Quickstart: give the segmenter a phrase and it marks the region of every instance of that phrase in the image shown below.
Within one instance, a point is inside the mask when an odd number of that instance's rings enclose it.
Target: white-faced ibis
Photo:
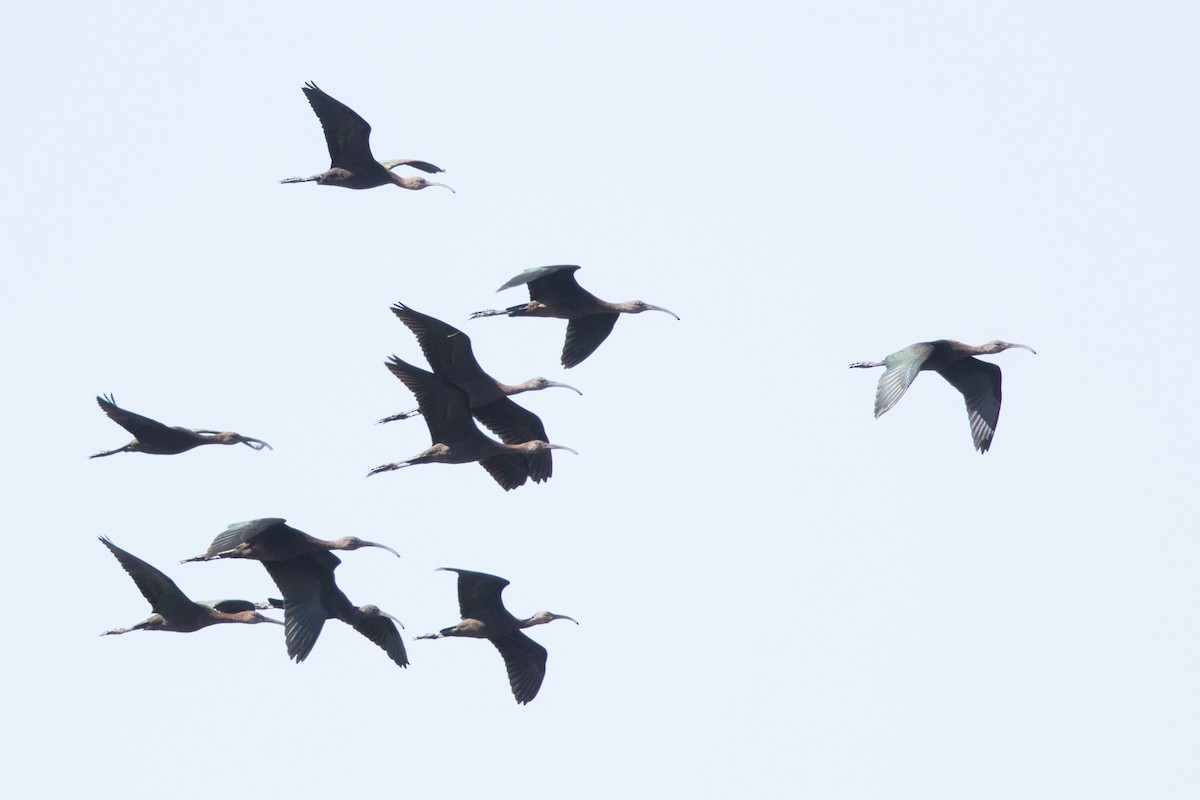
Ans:
[[[189,599],[168,576],[149,564],[115,545],[106,537],[100,537],[100,541],[110,550],[133,580],[155,613],[147,619],[128,628],[117,628],[106,631],[103,635],[122,634],[133,630],[193,632],[214,624],[227,623],[257,624],[262,622],[284,624],[260,614],[254,609],[270,607],[266,604],[257,604],[243,600],[228,600],[195,602]]]
[[[181,427],[170,427],[150,418],[128,411],[117,406],[113,397],[109,395],[96,398],[101,409],[113,420],[135,437],[134,441],[120,448],[96,453],[89,458],[101,457],[123,452],[137,452],[153,454],[180,454],[201,445],[214,444],[229,445],[241,443],[255,450],[272,449],[265,441],[231,432],[222,432],[211,430],[193,430]]]
[[[388,546],[351,536],[342,537],[335,540],[321,540],[287,525],[284,518],[262,518],[229,525],[226,530],[217,536],[204,554],[188,559],[181,563],[229,558],[243,558],[264,561],[286,560],[312,552],[339,550],[350,551],[366,547],[375,547],[383,549],[399,557],[398,553]]]
[[[531,302],[499,310],[486,310],[473,313],[471,318],[505,315],[512,317],[551,317],[569,320],[561,362],[565,368],[574,367],[591,355],[610,334],[619,316],[624,313],[635,314],[647,311],[661,311],[680,319],[677,315],[665,308],[651,305],[639,300],[620,303],[611,303],[601,300],[582,288],[576,281],[574,274],[580,267],[576,265],[556,265],[529,269],[509,280],[497,292],[527,283]]]
[[[455,191],[451,187],[418,177],[399,177],[390,170],[397,166],[408,166],[430,173],[437,173],[445,171],[429,162],[417,160],[394,160],[378,162],[371,153],[369,141],[371,127],[363,118],[347,106],[322,91],[314,83],[308,82],[302,89],[322,125],[331,159],[330,170],[307,178],[295,177],[281,180],[282,183],[316,182],[320,185],[339,186],[354,189],[367,189],[390,184],[417,191],[435,185]]]
[[[882,362],[856,362],[848,365],[852,368],[887,367],[878,383],[875,404],[875,418],[881,416],[896,404],[920,371],[935,370],[964,395],[975,448],[984,454],[990,447],[998,420],[1001,403],[1001,370],[997,365],[974,358],[975,355],[994,354],[1010,348],[1024,348],[1036,354],[1032,347],[995,340],[980,346],[971,346],[949,339],[914,344],[887,356]]]
[[[546,649],[522,633],[521,629],[562,619],[578,622],[571,617],[542,611],[526,619],[517,619],[504,607],[501,597],[502,590],[510,584],[508,580],[489,574],[453,568],[441,568],[458,574],[458,594],[462,622],[437,633],[414,637],[418,639],[436,639],[446,637],[463,637],[488,639],[498,649],[504,660],[513,694],[518,704],[526,704],[536,697],[545,676],[547,657]]]
[[[446,380],[392,356],[385,366],[416,395],[421,414],[429,429],[433,443],[430,448],[405,461],[382,465],[371,470],[367,476],[420,464],[433,463],[457,464],[479,462],[506,491],[522,486],[532,474],[530,457],[552,449],[561,449],[578,454],[573,449],[541,440],[534,440],[516,444],[500,443],[483,434],[472,421],[467,394]],[[548,469],[543,477],[534,476],[536,482],[550,477]]]
[[[433,373],[467,393],[471,414],[507,444],[519,444],[534,440],[546,441],[548,437],[540,417],[508,399],[511,395],[555,387],[567,388],[581,394],[575,387],[541,377],[532,378],[520,384],[510,385],[499,382],[484,371],[474,356],[470,338],[466,334],[446,323],[397,302],[391,310],[415,335]],[[539,483],[552,475],[551,453],[547,451],[530,456],[530,475]],[[407,418],[421,413],[419,409],[379,420],[385,422]]]
[[[326,619],[338,619],[350,625],[385,651],[392,661],[402,668],[409,664],[403,642],[397,628],[398,620],[373,605],[355,606],[337,586],[334,579],[334,569],[342,562],[330,552],[321,550],[285,560],[265,560],[261,562],[284,596],[282,602],[271,600],[272,606],[283,607],[285,615],[285,633],[288,655],[298,663],[305,660],[314,646]]]

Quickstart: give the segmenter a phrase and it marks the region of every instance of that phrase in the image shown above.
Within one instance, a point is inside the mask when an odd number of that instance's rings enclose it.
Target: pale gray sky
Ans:
[[[25,4],[6,13],[5,238],[6,448],[9,557],[0,792],[8,796],[153,796],[645,798],[1194,798],[1200,790],[1200,547],[1196,535],[1196,375],[1189,351],[1196,317],[1200,116],[1195,90],[1200,8],[1190,3],[541,4],[215,4]],[[376,603],[406,622],[412,666],[402,672],[352,629],[332,621],[303,666],[288,662],[279,628],[223,626],[193,634],[96,635],[145,618],[149,607],[96,537],[101,534],[165,570],[195,599],[277,593],[256,563],[180,564],[232,521],[276,515],[317,536],[361,535],[399,550],[346,553],[338,582],[355,603]],[[416,454],[429,444],[421,421],[372,425],[414,403],[381,364],[390,353],[423,364],[416,341],[387,311],[398,300],[464,328],[485,368],[504,381],[544,375],[582,389],[524,396],[555,440],[581,453],[557,455],[554,479],[504,494],[478,466],[426,466],[365,479],[370,467]],[[1000,353],[1006,399],[991,452],[974,453],[960,394],[928,373],[885,418],[871,419],[876,373],[845,368],[935,338],[1021,341],[1039,350]],[[439,565],[488,571],[509,578],[508,607],[522,616],[546,609],[578,618],[531,631],[551,652],[547,680],[531,706],[514,704],[499,656],[484,642],[410,640],[457,621],[454,581]],[[565,322],[466,317],[527,296],[494,288],[528,266],[577,262],[581,284],[607,300],[641,299],[678,312],[624,318],[597,354],[570,372],[557,367]],[[458,194],[277,185],[328,167],[322,131],[299,88],[310,79],[371,121],[376,156],[432,160]],[[93,403],[100,392],[168,424],[235,430],[272,442],[274,453],[212,447],[175,457],[85,458],[129,440]]]

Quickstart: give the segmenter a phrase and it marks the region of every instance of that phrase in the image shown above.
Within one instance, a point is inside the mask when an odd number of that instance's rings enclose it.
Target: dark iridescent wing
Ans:
[[[502,285],[497,292],[524,284],[529,284],[531,299],[539,300],[539,293],[548,292],[552,294],[582,290],[574,278],[573,273],[581,268],[577,265],[554,265],[532,268],[525,270]]]
[[[456,441],[470,434],[468,428],[475,428],[470,416],[469,400],[462,390],[437,376],[392,356],[386,364],[387,368],[412,391],[416,398],[421,412],[430,430],[432,441],[447,443]]]
[[[564,310],[590,310],[601,301],[578,284],[574,274],[580,267],[576,265],[555,265],[528,270],[521,275],[530,275],[523,282],[527,282],[531,300]]]
[[[548,441],[544,425],[537,415],[519,405],[508,397],[503,397],[491,403],[471,410],[472,414],[506,444],[521,444],[532,440]]]
[[[1001,369],[992,363],[970,357],[961,360],[939,371],[942,376],[963,394],[969,418],[974,445],[981,453],[986,452],[990,447],[998,421],[1002,395],[1001,388]]]
[[[520,444],[535,440],[548,441],[544,425],[538,416],[519,405],[506,396],[486,405],[472,409],[472,415],[507,444]],[[528,474],[537,482],[541,482],[552,476],[552,460],[550,451],[544,451],[525,457],[528,463]]]
[[[561,357],[561,363],[566,368],[574,367],[591,355],[611,333],[619,316],[617,313],[596,313],[574,319],[568,323],[566,338]]]
[[[503,637],[491,640],[503,657],[514,697],[519,704],[526,704],[536,697],[545,676],[546,664],[548,655],[546,649],[520,631],[516,631]]]
[[[524,454],[503,454],[482,459],[478,463],[507,491],[520,487],[527,481],[530,473],[529,459]]]
[[[444,172],[442,168],[425,161],[410,159],[395,159],[380,162],[386,169],[391,170],[398,166],[406,166],[430,173],[434,174]]]
[[[319,89],[314,83],[308,82],[303,91],[322,125],[331,159],[331,166],[343,168],[353,172],[365,162],[374,162],[369,143],[371,127],[363,118],[347,106]]]
[[[470,338],[460,330],[442,321],[414,310],[397,302],[392,307],[392,311],[416,337],[423,353],[433,372],[454,382],[455,376],[467,371],[479,373],[483,371],[474,355]]]
[[[234,599],[225,599],[227,600],[207,601],[200,601],[202,605],[206,605],[214,609],[223,613],[230,614],[257,610],[257,606],[250,601]]]
[[[885,371],[878,382],[875,406],[875,417],[877,418],[889,410],[899,401],[919,372],[921,367],[933,352],[933,346],[927,343],[913,344],[884,358]]]
[[[353,624],[354,629],[386,651],[391,660],[399,666],[406,667],[409,663],[401,636],[393,620],[385,616],[370,614],[360,614]]]
[[[213,541],[205,554],[205,558],[211,558],[217,554],[231,550],[244,543],[249,543],[256,537],[265,531],[284,524],[286,520],[282,518],[262,518],[254,520],[230,524],[225,531],[218,535]]]
[[[169,442],[194,443],[196,437],[189,431],[176,429],[160,422],[117,406],[113,397],[109,396],[97,396],[97,402],[107,416],[135,437],[140,442],[156,442],[162,444]]]
[[[509,620],[511,616],[504,607],[501,597],[502,590],[509,585],[509,581],[494,575],[455,568],[441,568],[458,574],[458,593],[461,618],[466,619],[475,619],[485,622],[500,619]]]
[[[318,552],[283,561],[266,561],[262,563],[284,596],[285,634],[289,657],[300,663],[309,655],[329,614],[323,600],[334,588],[333,570],[341,561],[330,552]]]
[[[153,566],[113,544],[107,537],[99,537],[101,541],[117,559],[135,583],[154,611],[168,619],[179,616],[181,612],[192,608],[194,604],[177,586],[170,578]]]

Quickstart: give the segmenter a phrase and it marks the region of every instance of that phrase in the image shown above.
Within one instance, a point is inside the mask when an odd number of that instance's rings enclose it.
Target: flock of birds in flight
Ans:
[[[108,630],[104,636],[138,630],[193,632],[217,623],[283,624],[288,657],[300,663],[309,655],[327,618],[342,620],[376,644],[401,668],[409,664],[397,620],[374,605],[355,606],[336,585],[333,572],[341,561],[332,551],[375,547],[399,555],[388,546],[352,537],[323,541],[291,527],[280,517],[230,524],[194,562],[236,558],[260,561],[284,597],[258,602],[235,600],[192,602],[164,572],[100,537],[150,604],[154,614],[132,627]],[[385,365],[414,395],[419,408],[379,420],[389,422],[421,415],[429,430],[433,445],[413,457],[370,469],[368,476],[426,463],[479,463],[505,491],[552,477],[552,450],[576,450],[549,442],[542,420],[510,399],[520,393],[551,388],[579,389],[540,376],[512,386],[494,379],[478,364],[466,333],[398,302],[390,309],[416,337],[431,372],[392,356]],[[1029,346],[995,341],[976,347],[947,339],[913,344],[877,362],[855,362],[850,368],[886,367],[876,391],[875,416],[883,415],[897,403],[920,371],[936,371],[964,395],[975,449],[986,453],[995,433],[1001,401],[1001,370],[974,357]],[[521,620],[507,611],[500,596],[508,580],[481,572],[444,567],[457,574],[460,623],[417,639],[461,637],[489,639],[502,655],[516,702],[526,704],[537,695],[545,675],[547,651],[521,631],[525,628],[571,617],[543,611]],[[471,316],[550,317],[569,320],[560,363],[572,369],[590,356],[611,333],[620,315],[658,311],[680,318],[668,309],[639,301],[612,303],[599,299],[577,284],[574,264],[529,268],[502,285],[498,291],[526,285],[530,302],[502,309],[478,311]],[[434,175],[444,170],[420,159],[376,161],[369,147],[370,125],[351,109],[308,82],[302,89],[322,125],[331,159],[330,169],[307,178],[288,178],[281,181],[367,189],[390,184],[411,190],[449,186],[419,177],[400,177],[392,170],[405,165]],[[243,444],[255,450],[272,449],[268,442],[233,432],[173,427],[119,407],[111,395],[96,397],[105,414],[135,437],[123,447],[95,453],[93,459],[127,451],[170,456],[207,444]],[[282,608],[283,623],[259,612]],[[479,430],[476,420],[499,437],[499,442]]]

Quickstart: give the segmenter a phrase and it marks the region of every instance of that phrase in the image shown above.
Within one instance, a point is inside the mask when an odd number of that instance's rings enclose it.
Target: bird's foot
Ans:
[[[315,179],[312,178],[293,177],[282,179],[278,183],[285,184],[307,182]]]
[[[108,630],[99,635],[103,636],[112,635],[117,635],[125,633],[131,629],[125,628],[117,628]]]
[[[849,368],[871,368],[884,366],[883,362],[855,362],[848,364]]]
[[[387,471],[392,471],[408,465],[404,463],[393,463],[378,466],[372,469],[367,473],[367,477]]]
[[[499,315],[503,315],[508,312],[504,310],[481,310],[471,314],[469,318],[472,319],[481,318]]]
[[[435,639],[444,638],[440,632],[438,633],[434,633],[422,635],[414,637],[414,639]]]
[[[407,419],[420,414],[420,409],[415,409],[410,411],[389,416],[382,419],[378,420],[377,424],[383,424],[399,420]]]

